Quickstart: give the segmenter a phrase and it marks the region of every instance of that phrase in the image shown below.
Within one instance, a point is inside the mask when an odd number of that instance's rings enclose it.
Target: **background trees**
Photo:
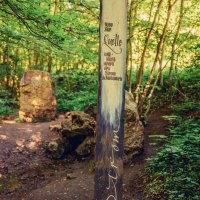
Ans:
[[[128,77],[129,87],[134,88],[135,98],[136,103],[138,104],[140,113],[141,113],[144,107],[144,103],[147,99],[150,100],[157,85],[168,87],[168,86],[180,89],[181,81],[178,74],[187,66],[191,65],[194,56],[197,52],[198,46],[199,30],[198,13],[197,9],[199,5],[198,1],[170,0],[164,0],[155,1],[157,0],[145,1],[135,1],[131,0],[129,8],[129,20],[131,21],[133,28],[133,33],[129,34],[129,38],[131,38],[131,42],[132,50],[130,47],[128,52],[129,56],[128,69],[131,72]],[[130,84],[133,74],[136,74],[135,82],[132,82],[132,85]],[[164,81],[165,85],[163,85],[163,72],[168,77],[164,77]],[[130,13],[132,9],[135,9],[134,15]],[[190,15],[192,11],[192,15]]]
[[[79,3],[75,1],[53,1],[49,0],[41,1],[34,1],[36,0],[26,1],[6,0],[0,2],[1,10],[0,14],[1,32],[0,30],[1,38],[0,61],[2,70],[4,67],[8,74],[4,73],[2,79],[6,81],[5,86],[12,87],[13,82],[9,79],[11,75],[11,70],[19,79],[21,75],[19,73],[29,69],[36,69],[45,70],[53,73],[66,70],[70,68],[79,67],[87,67],[96,65],[97,55],[98,25],[98,6],[96,9],[94,1],[92,8],[87,5],[89,3]],[[91,8],[92,14],[90,11]]]
[[[42,1],[32,0],[28,1],[22,0],[2,0],[0,3],[0,68],[0,86],[1,90],[11,91],[12,96],[17,97],[20,78],[25,70],[34,69],[44,70],[63,77],[64,83],[69,84],[72,79],[66,78],[72,69],[76,69],[89,70],[93,75],[97,72],[98,60],[98,48],[99,0],[70,0],[66,1],[60,0],[48,0]],[[143,1],[137,0],[128,0],[128,33],[127,40],[128,44],[127,53],[127,89],[133,93],[141,115],[151,104],[151,99],[155,90],[169,87],[173,90],[176,90],[183,94],[180,75],[185,68],[199,62],[199,18],[198,14],[199,0],[147,0]]]
[[[128,0],[127,67],[126,65],[127,90],[133,93],[135,101],[139,107],[140,116],[146,116],[151,107],[156,108],[163,106],[169,108],[171,104],[173,115],[166,117],[171,123],[170,134],[167,145],[160,151],[155,158],[150,159],[150,164],[147,170],[147,178],[146,189],[151,199],[199,199],[199,142],[200,84],[200,35],[199,16],[200,4],[199,0]],[[56,89],[57,104],[57,111],[62,112],[73,110],[84,110],[91,103],[96,105],[97,99],[97,85],[99,29],[99,0],[0,0],[0,117],[11,113],[18,107],[19,87],[19,82],[25,70],[37,69],[50,72]],[[162,134],[159,139],[163,138]]]

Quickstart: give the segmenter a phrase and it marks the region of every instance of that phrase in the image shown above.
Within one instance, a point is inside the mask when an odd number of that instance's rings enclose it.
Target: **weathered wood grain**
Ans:
[[[125,81],[126,57],[126,32],[127,10],[127,4],[126,0],[101,0],[101,13],[100,36],[99,82],[98,116],[97,140],[96,147],[96,160],[95,183],[95,200],[121,200],[122,198],[123,161],[122,158],[123,155],[124,109]]]

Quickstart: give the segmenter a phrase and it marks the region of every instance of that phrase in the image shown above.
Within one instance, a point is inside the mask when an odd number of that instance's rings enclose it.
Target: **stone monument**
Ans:
[[[32,122],[40,120],[45,121],[45,120],[49,121],[50,120],[55,119],[56,111],[56,100],[54,90],[54,88],[51,82],[50,76],[51,75],[47,72],[36,70],[31,70],[33,71],[29,71],[25,72],[20,82],[20,107],[19,116],[20,120],[21,120],[25,122]]]

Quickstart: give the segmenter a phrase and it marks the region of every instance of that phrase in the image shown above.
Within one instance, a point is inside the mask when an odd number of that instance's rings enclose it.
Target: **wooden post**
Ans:
[[[100,54],[99,77],[99,83],[98,114],[98,127],[97,132],[96,155],[95,187],[95,200],[122,200],[122,190],[123,168],[123,149],[124,127],[124,107],[125,85],[126,61],[126,40],[127,18],[127,0],[101,0],[101,13],[100,36]]]

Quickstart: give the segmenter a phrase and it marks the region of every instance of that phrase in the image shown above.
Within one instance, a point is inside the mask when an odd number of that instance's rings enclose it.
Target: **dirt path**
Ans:
[[[46,142],[58,136],[49,131],[48,126],[59,122],[37,123],[33,124],[15,123],[12,121],[4,121],[0,126],[0,192],[0,200],[50,200],[54,199],[61,200],[72,200],[76,199],[83,200],[92,200],[93,198],[94,175],[93,168],[93,162],[88,159],[84,161],[77,160],[73,157],[68,157],[67,159],[58,161],[52,161],[45,156],[43,147],[45,142]],[[155,154],[156,150],[161,144],[157,144],[156,146],[151,146],[150,143],[154,141],[148,137],[152,134],[167,134],[166,128],[167,124],[161,117],[167,113],[161,110],[161,111],[150,114],[148,121],[149,122],[145,129],[145,135],[144,152],[140,155],[134,158],[132,162],[125,165],[124,170],[124,186],[123,184],[124,195],[123,200],[145,200],[144,187],[141,175],[147,165],[146,158],[147,158]]]
[[[128,180],[128,194],[130,194],[130,196],[126,199],[129,200],[144,200],[145,198],[144,190],[145,186],[143,183],[143,180],[142,175],[144,171],[148,164],[146,159],[151,157],[155,155],[156,154],[156,150],[162,146],[164,142],[160,142],[155,145],[152,145],[152,143],[156,143],[154,142],[156,141],[148,137],[151,135],[157,135],[155,134],[164,135],[168,135],[169,133],[167,130],[168,123],[161,117],[168,114],[166,110],[161,110],[150,114],[148,118],[148,122],[146,126],[144,131],[145,133],[144,152],[140,155],[134,158],[131,165],[129,166],[125,166],[126,171],[125,176],[125,180]]]

